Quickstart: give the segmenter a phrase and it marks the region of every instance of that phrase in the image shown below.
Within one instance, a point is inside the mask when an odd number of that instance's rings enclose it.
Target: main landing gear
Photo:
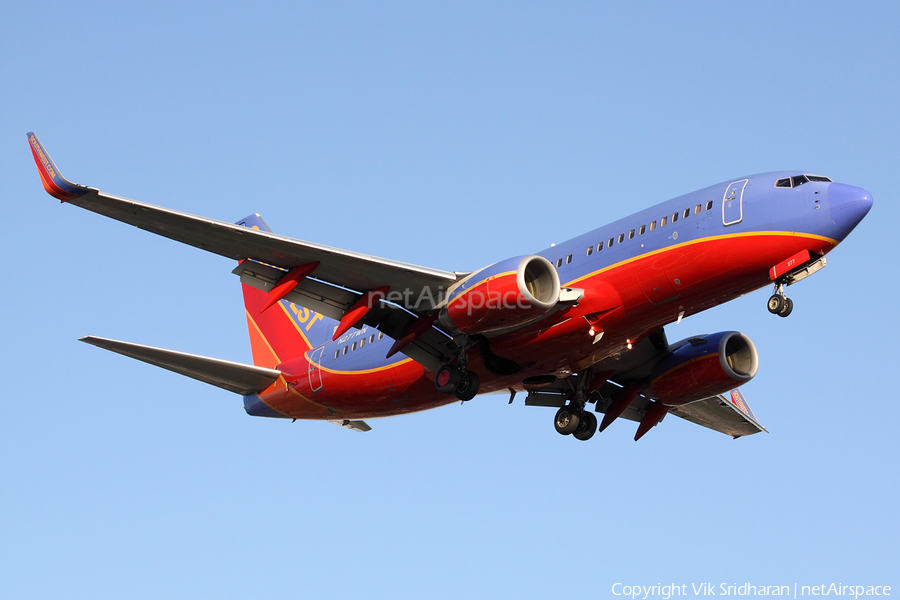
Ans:
[[[559,409],[553,422],[557,432],[563,435],[573,435],[577,440],[586,441],[592,437],[597,430],[598,422],[594,413],[585,409],[578,410],[577,406],[570,404]]]
[[[477,395],[480,382],[478,376],[474,372],[468,371],[464,371],[455,365],[445,364],[438,371],[435,378],[435,386],[438,391],[445,394],[454,394],[460,401],[467,401],[472,399]]]
[[[456,398],[464,402],[472,399],[477,395],[480,383],[477,374],[467,370],[467,348],[463,348],[458,358],[457,365],[445,364],[437,371],[435,378],[436,389],[443,394],[454,394]]]
[[[594,413],[584,408],[588,397],[588,388],[592,371],[586,370],[580,374],[572,399],[567,404],[558,410],[554,419],[555,430],[562,435],[571,435],[580,441],[587,441],[597,432],[598,422]]]
[[[784,283],[776,283],[775,293],[769,298],[767,305],[768,311],[781,317],[786,317],[790,315],[793,309],[793,302],[784,295]]]

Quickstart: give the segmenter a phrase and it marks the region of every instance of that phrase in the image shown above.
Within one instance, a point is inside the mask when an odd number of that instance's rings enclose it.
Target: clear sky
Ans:
[[[611,3],[143,3],[6,2],[0,18],[0,171],[4,183],[3,408],[0,423],[0,598],[485,598],[610,597],[613,583],[855,584],[900,586],[898,575],[898,445],[895,388],[898,360],[896,227],[900,126],[900,9],[895,2]],[[112,193],[227,221],[258,211],[276,231],[302,239],[448,270],[468,270],[548,246],[677,195],[749,174],[780,169],[806,169],[871,191],[875,208],[817,275],[789,290],[796,307],[788,320],[767,313],[765,289],[667,328],[669,340],[731,328],[748,334],[762,355],[759,375],[742,390],[769,433],[736,441],[671,417],[635,444],[633,423],[621,422],[584,444],[554,433],[551,409],[528,407],[498,395],[411,416],[371,421],[374,430],[363,435],[324,423],[248,418],[238,396],[75,341],[92,334],[245,362],[251,361],[240,292],[231,262],[57,202],[42,190],[24,134],[36,130],[66,178]]]

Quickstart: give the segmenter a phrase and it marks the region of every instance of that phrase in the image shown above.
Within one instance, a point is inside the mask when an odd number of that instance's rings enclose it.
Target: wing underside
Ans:
[[[244,283],[268,292],[290,269],[315,263],[314,271],[286,297],[293,303],[338,320],[367,292],[378,289],[388,289],[404,299],[404,305],[382,301],[357,324],[374,326],[395,339],[403,334],[417,319],[433,310],[442,299],[444,292],[459,280],[462,274],[424,267],[298,240],[270,232],[197,216],[104,193],[96,189],[72,183],[63,177],[36,136],[29,132],[28,138],[42,182],[47,192],[63,201],[156,234],[241,262],[235,271]],[[451,336],[434,326],[400,351],[429,369],[437,370],[456,348]]]

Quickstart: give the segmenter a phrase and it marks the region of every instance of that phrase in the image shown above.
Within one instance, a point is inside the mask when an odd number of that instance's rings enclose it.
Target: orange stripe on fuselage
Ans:
[[[563,284],[563,287],[573,286],[582,281],[611,270],[642,259],[680,249],[696,244],[740,237],[766,237],[773,236],[802,237],[826,242],[834,246],[839,243],[834,239],[814,234],[793,232],[762,231],[760,232],[750,232],[727,234],[705,237],[677,244],[635,256],[602,268]]]

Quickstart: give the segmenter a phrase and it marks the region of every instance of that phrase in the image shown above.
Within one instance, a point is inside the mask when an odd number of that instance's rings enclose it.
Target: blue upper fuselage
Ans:
[[[659,204],[537,253],[550,260],[557,269],[563,284],[608,266],[674,245],[712,236],[771,231],[808,233],[840,242],[862,219],[872,206],[872,195],[862,189],[828,181],[803,181],[807,178],[801,171],[764,173],[725,182]],[[794,187],[776,187],[776,183],[786,184]]]
[[[793,171],[760,174],[729,181],[666,201],[537,253],[546,258],[556,267],[563,285],[609,266],[672,246],[704,238],[758,232],[802,232],[840,242],[861,220],[872,206],[872,196],[862,189],[828,181],[811,181],[802,172]],[[352,330],[333,342],[328,342],[318,359],[323,368],[339,371],[356,371],[386,366],[407,359],[400,354],[385,360],[385,354],[392,342],[389,338],[381,338],[376,330],[367,327],[362,330]],[[474,285],[480,278],[508,268],[499,263],[484,269],[472,279]]]

